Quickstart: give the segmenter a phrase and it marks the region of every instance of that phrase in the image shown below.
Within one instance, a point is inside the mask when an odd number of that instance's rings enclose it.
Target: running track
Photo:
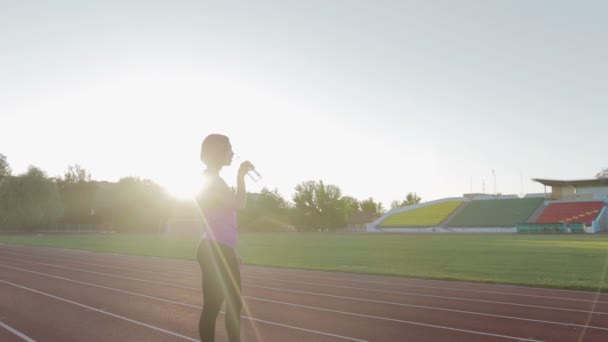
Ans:
[[[244,266],[242,273],[245,309],[242,319],[244,341],[554,341],[608,341],[608,295],[584,292],[374,276],[249,266]],[[192,261],[130,256],[0,244],[0,341],[197,341],[197,325],[202,299],[198,265]],[[221,313],[217,323],[217,341],[227,341]]]

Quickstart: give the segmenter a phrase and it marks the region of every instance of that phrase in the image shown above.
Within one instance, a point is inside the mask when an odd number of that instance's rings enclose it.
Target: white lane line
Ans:
[[[534,308],[549,310],[553,310],[586,313],[592,313],[588,310],[583,310],[562,308],[556,307],[535,305],[487,300],[459,297],[433,295],[399,291],[379,290],[355,287],[323,284],[319,283],[293,281],[278,279],[258,277],[243,275],[242,278],[251,278],[274,282],[285,282],[299,284],[311,285],[323,287],[342,288],[358,290],[372,292],[376,292],[408,296],[421,297],[436,298],[461,301],[465,301],[514,306]],[[600,312],[594,311],[593,313],[608,315],[608,312]],[[250,286],[254,286],[252,283],[243,283],[243,285]]]
[[[47,250],[48,254],[58,255],[57,251],[64,252],[66,258],[68,258],[78,254],[90,254],[95,256],[112,257],[119,259],[133,259],[133,262],[140,262],[136,259],[153,259],[157,261],[160,261],[166,264],[168,268],[174,268],[174,265],[169,265],[169,262],[174,263],[190,262],[195,265],[197,261],[191,260],[166,257],[149,256],[124,254],[105,252],[100,252],[85,250],[71,249],[51,247],[40,246],[24,245],[4,243],[0,242],[0,245],[22,247],[21,250],[25,249],[30,250],[34,249],[37,250]],[[198,269],[198,266],[193,268]]]
[[[572,301],[584,302],[599,303],[608,304],[608,301],[597,301],[584,299],[580,299],[557,297],[551,296],[522,294],[516,293],[493,291],[477,290],[473,290],[456,288],[433,286],[424,285],[402,284],[391,283],[371,281],[365,281],[351,280],[355,282],[376,284],[391,285],[409,287],[425,288],[445,290],[452,291],[457,291],[478,293],[499,294],[499,295],[538,298],[544,298],[557,300]],[[317,277],[298,275],[293,275],[289,277],[313,278],[317,279],[321,279],[336,280],[328,277]],[[253,271],[255,272],[259,272],[263,274],[277,275],[273,272],[267,272]]]
[[[572,327],[577,327],[600,330],[608,330],[607,328],[569,323],[550,321],[532,319],[502,315],[497,315],[485,313],[461,310],[450,309],[428,306],[417,305],[382,301],[372,300],[353,297],[341,296],[302,291],[292,290],[263,286],[250,285],[248,286],[278,291],[296,293],[349,300],[368,302],[389,305],[417,308],[421,309],[443,311],[456,313],[490,317],[495,318],[507,319],[532,322]],[[54,276],[42,273],[9,266],[0,265],[2,267],[6,267],[49,276],[62,279],[71,280],[71,279]],[[179,285],[175,285],[167,283],[161,283],[165,285],[196,290],[196,288],[190,288]],[[127,278],[131,280],[146,282],[151,282],[151,281],[135,278]],[[299,304],[284,302],[277,302],[286,305],[300,306]],[[242,296],[248,298],[259,300],[266,300],[268,299],[248,296]],[[320,310],[327,310],[323,308],[311,307],[309,308],[317,308]],[[84,283],[89,285],[98,286],[90,283]],[[376,317],[379,319],[385,319],[384,317]],[[81,270],[84,272],[93,272],[91,271]],[[127,277],[120,276],[115,277],[125,278]],[[100,285],[99,287],[107,288]],[[84,282],[74,281],[80,283]],[[178,302],[176,304],[182,304]],[[390,320],[391,318],[385,318]]]
[[[370,282],[354,278],[352,277],[368,278],[366,277],[385,278],[391,278],[391,276],[378,274],[366,274],[348,273],[340,271],[329,271],[305,269],[298,269],[283,267],[277,267],[258,265],[249,265],[248,269],[254,272],[274,272],[274,274],[278,274],[286,276],[299,276],[299,273],[307,273],[311,274],[318,273],[328,275],[344,275],[348,277],[319,277],[323,279],[329,279],[337,281]],[[502,287],[512,289],[534,290],[541,291],[552,291],[576,293],[591,295],[593,292],[581,290],[575,290],[527,286],[504,284],[496,284],[480,282],[474,282],[458,280],[445,280],[426,278],[416,278],[396,276],[392,276],[392,278],[399,278],[400,280],[426,283],[431,282],[464,285],[470,285],[482,287],[491,287],[498,288]],[[400,282],[378,282],[389,285],[405,285]],[[316,274],[308,277],[317,278]],[[255,270],[257,268],[263,270]],[[606,293],[602,295],[608,296]]]
[[[4,328],[9,331],[15,335],[28,342],[36,342],[35,340],[22,333],[6,324],[2,322],[0,322],[0,326]]]
[[[3,267],[54,278],[85,285],[101,288],[108,290],[149,299],[188,307],[200,310],[203,306],[176,301],[158,297],[150,296],[138,293],[95,284],[49,274],[10,266],[0,265],[0,267]],[[367,342],[364,340],[358,339],[324,332],[315,330],[292,326],[275,322],[260,319],[248,316],[242,315],[241,318],[264,323],[312,333],[334,337],[346,340],[361,342]],[[221,314],[225,314],[222,310]],[[103,311],[108,310],[104,308]]]
[[[457,331],[480,335],[499,337],[521,341],[540,341],[538,340],[521,338],[504,335],[494,334],[470,330],[454,328],[443,326],[396,319],[348,312],[315,307],[278,301],[267,299],[248,296],[243,296],[243,298],[260,301],[269,302],[277,304],[299,307],[309,309],[355,316],[396,322],[442,329],[447,330]],[[39,273],[34,271],[25,270],[26,272]],[[155,298],[150,296],[140,295],[149,298]],[[184,303],[169,301],[175,303],[182,304]],[[61,278],[63,277],[51,276],[57,278]],[[121,292],[126,292],[128,291],[118,290]],[[79,280],[74,282],[82,283]],[[97,286],[98,285],[90,284],[89,285]],[[100,286],[99,287],[107,288],[108,287]],[[16,268],[14,267],[7,266],[10,268]],[[72,281],[66,278],[62,278],[68,280]],[[339,335],[332,335],[337,337]]]
[[[195,342],[199,341],[198,339],[194,339],[190,337],[158,327],[135,320],[106,311],[100,310],[83,304],[60,297],[56,296],[40,291],[16,284],[6,281],[0,279],[0,282],[19,288],[36,293],[55,299],[65,302],[87,309],[101,313],[106,315],[133,323],[139,325],[177,337],[183,339]]]
[[[185,277],[185,278],[200,279],[200,277],[196,277],[180,273],[172,273],[160,271],[137,269],[138,268],[121,267],[105,265],[101,264],[80,262],[71,260],[64,258],[49,257],[37,256],[26,254],[3,251],[0,251],[1,253],[5,253],[15,255],[29,257],[38,259],[60,261],[66,263],[70,263],[107,268],[123,270],[131,272],[137,272],[157,274],[162,273],[167,275]]]
[[[338,271],[334,272],[323,271],[321,270],[297,269],[282,267],[277,267],[258,265],[246,265],[244,270],[269,274],[274,274],[288,276],[297,276],[340,281],[347,281],[402,286],[417,286],[417,285],[389,282],[368,281],[348,278],[334,277],[305,276],[297,273],[341,274],[348,276],[375,277],[390,277],[385,275],[363,274],[347,273]],[[23,247],[22,249],[28,249],[47,250],[49,254],[57,255],[57,251],[67,252],[65,254],[76,253],[84,253],[99,256],[109,256],[121,258],[153,259],[165,261],[188,262],[195,263],[194,261],[182,259],[169,258],[111,253],[99,252],[84,250],[71,249],[24,245],[18,244],[0,243],[0,245]],[[453,284],[461,284],[478,286],[483,287],[501,287],[527,290],[568,292],[594,295],[596,294],[588,291],[546,288],[503,284],[493,284],[477,282],[457,281],[430,279],[399,277],[399,278],[407,281],[424,282],[433,282]],[[514,294],[509,292],[497,292],[503,294]],[[154,272],[164,273],[164,271],[159,270]],[[449,288],[438,287],[441,289],[451,289]],[[259,268],[264,270],[255,270],[255,268]],[[590,302],[597,302],[591,299]],[[605,294],[600,294],[603,296],[608,296]],[[599,301],[599,303],[608,303]],[[273,271],[267,271],[268,269]],[[189,277],[187,275],[182,276]],[[460,290],[458,288],[453,289]]]
[[[29,260],[4,257],[0,256],[0,258],[49,266],[59,268],[73,270],[81,272],[96,274],[112,277],[144,282],[166,286],[168,286],[198,291],[199,288],[149,280],[111,274],[109,273],[92,271],[76,268],[74,268],[46,263],[37,262]],[[541,306],[495,301],[488,301],[456,297],[448,297],[417,294],[412,294],[416,296],[425,296],[443,298],[457,300],[468,301],[483,302],[495,304],[501,304],[515,306],[530,307],[548,310],[553,310],[586,313],[590,313],[590,310],[584,310],[570,309],[546,306]],[[276,289],[272,287],[265,287],[248,283],[243,285],[247,286],[270,289]],[[608,315],[608,312],[594,311],[593,314],[600,315]],[[302,292],[305,293],[309,293],[321,296],[325,296],[326,294],[310,292]],[[278,289],[281,291],[286,291],[299,292],[294,290]],[[362,300],[361,298],[347,297],[343,298],[351,298],[354,300]]]
[[[0,265],[0,267],[8,268],[25,272],[31,273],[63,280],[85,285],[92,286],[126,294],[133,295],[145,298],[158,300],[169,303],[174,304],[200,309],[202,308],[201,306],[189,304],[184,302],[175,301],[146,295],[124,290],[114,288],[96,284],[80,281],[72,279],[49,274],[30,270],[21,268],[3,265]]]
[[[608,331],[608,328],[590,326],[571,323],[558,322],[533,319],[510,316],[492,314],[477,312],[444,308],[429,306],[418,305],[383,301],[365,299],[353,297],[341,296],[336,295],[322,294],[311,292],[285,289],[262,286],[249,285],[249,286],[256,287],[278,291],[298,293],[335,298],[360,301],[391,305],[417,308],[421,309],[434,310],[466,314],[483,316],[517,320],[556,325],[575,327],[588,328]]]
[[[576,299],[538,295],[530,295],[506,292],[475,290],[470,290],[458,288],[441,287],[396,283],[343,279],[332,277],[319,277],[296,274],[295,277],[304,277],[317,279],[317,278],[337,281],[348,281],[364,283],[404,286],[458,291],[478,293],[484,293],[497,294],[511,296],[518,296],[538,298],[545,298],[570,301],[592,302],[595,306],[598,303],[608,304],[608,302],[594,300]],[[488,301],[477,299],[471,299],[455,297],[448,297],[455,299],[519,306],[554,309],[559,310],[572,311],[567,309],[512,303],[497,301]],[[140,269],[126,268],[96,264],[88,264],[96,266],[154,273],[165,273],[162,271],[145,271]],[[289,272],[283,272],[283,274],[278,274],[274,272],[262,271],[244,268],[245,271],[282,276],[284,275],[289,276]],[[522,287],[507,285],[483,284],[469,283],[475,285],[489,285],[498,287],[500,286],[527,289],[537,289],[539,288]],[[99,255],[105,255],[108,253],[100,253],[87,251],[73,250],[64,250],[71,252],[81,252]],[[355,288],[361,290],[379,292],[400,293],[396,291],[390,291],[371,289]],[[433,297],[433,295],[416,294],[405,292],[400,292],[403,294]],[[192,279],[200,279],[200,277],[195,277],[178,273],[179,276]],[[295,272],[321,272],[323,271],[305,270],[296,270]],[[321,284],[316,284],[320,286],[337,287],[337,285]],[[253,268],[269,268],[264,266],[249,266]],[[52,253],[56,249],[48,248],[52,254],[57,255],[57,253]],[[65,259],[51,258],[55,260],[65,262]],[[31,256],[11,252],[6,252],[13,254],[27,256]],[[432,281],[452,283],[447,281],[433,280]],[[110,255],[120,257],[120,254],[112,254]],[[413,278],[410,280],[425,281]],[[284,281],[280,279],[270,279],[271,280]],[[539,289],[552,291],[555,289],[543,289]],[[575,292],[576,291],[562,290],[561,291]],[[587,312],[583,310],[572,310],[576,311]],[[88,263],[76,262],[85,265]],[[583,294],[589,292],[579,291]],[[283,270],[280,268],[274,268],[272,269]],[[36,258],[41,258],[43,257],[32,256]],[[435,296],[440,298],[443,296]],[[294,281],[285,281],[288,282],[294,282]],[[146,257],[140,257],[145,259]]]
[[[278,326],[305,331],[307,332],[329,336],[352,341],[361,342],[370,342],[366,340],[358,339],[347,337],[340,335],[322,332],[315,330],[303,328],[295,327],[288,325],[270,321],[255,318],[247,316],[242,315],[241,317],[250,320]],[[222,314],[225,314],[225,311],[221,311]]]
[[[48,266],[58,268],[73,270],[87,273],[103,275],[111,277],[119,278],[150,283],[180,288],[192,290],[200,290],[200,288],[197,288],[168,283],[142,279],[129,277],[125,276],[116,275],[108,273],[92,271],[82,269],[63,266],[56,265],[47,263],[37,262],[28,260],[20,259],[5,257],[0,256],[0,258],[5,259],[13,260]]]
[[[572,301],[608,304],[606,301],[600,301],[581,299],[567,298],[550,296],[521,294],[516,293],[493,291],[477,290],[473,290],[457,288],[443,287],[423,285],[404,284],[380,282],[370,281],[348,280],[354,282],[403,286],[408,287],[427,288],[454,291],[495,294],[520,297],[545,298],[555,300]],[[67,261],[63,259],[53,258],[47,258],[2,251],[6,253],[42,259],[50,259],[58,261],[76,263],[86,265],[114,268],[135,271],[142,271],[139,269],[119,267],[71,261]],[[247,275],[244,273],[255,272],[265,274],[278,275],[274,272],[250,270],[245,270],[248,272],[243,272],[243,276],[250,277],[256,277]],[[327,277],[318,277],[302,275],[292,275],[296,277],[333,280],[337,280],[338,279]],[[274,278],[275,279],[263,278],[269,280],[274,280],[299,283],[305,283],[303,282],[299,282],[283,280]],[[179,276],[194,279],[200,279],[199,277],[195,277],[180,274]],[[333,286],[338,287],[338,285],[320,284],[316,283],[315,285],[332,287]],[[355,288],[360,290],[375,291],[385,291],[387,290],[382,290]],[[164,272],[161,271],[144,271],[142,272],[154,273],[159,274]],[[397,292],[388,292],[391,293],[399,293]]]
[[[423,326],[447,330],[464,332],[473,334],[489,336],[498,337],[520,341],[539,341],[541,340],[529,339],[497,334],[485,333],[477,331],[462,329],[454,328],[443,326],[402,320],[375,316],[369,315],[346,312],[337,310],[327,309],[295,304],[289,304],[299,307],[342,314],[363,317],[375,319],[384,320],[408,324]],[[243,296],[244,298],[248,298],[256,300],[275,303],[280,304],[285,304],[278,301]]]

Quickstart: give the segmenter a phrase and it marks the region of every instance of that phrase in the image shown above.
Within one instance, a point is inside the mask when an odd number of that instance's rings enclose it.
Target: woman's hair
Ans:
[[[230,143],[228,137],[224,135],[218,134],[209,134],[203,141],[201,146],[200,157],[201,161],[207,165],[214,165],[220,163],[224,160],[226,153]]]

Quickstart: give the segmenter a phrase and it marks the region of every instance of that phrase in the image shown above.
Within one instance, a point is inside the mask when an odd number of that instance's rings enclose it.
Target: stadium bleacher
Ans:
[[[562,222],[567,224],[574,223],[583,223],[587,225],[591,225],[591,222],[595,220],[604,205],[604,202],[596,201],[591,202],[568,202],[550,203],[541,214],[535,223],[557,223]]]
[[[519,198],[513,199],[508,199],[478,200],[471,201],[467,207],[447,224],[448,227],[513,227],[522,222],[525,222],[536,209],[540,205],[544,202],[544,198]]]
[[[424,227],[437,226],[464,202],[462,201],[449,201],[421,207],[416,209],[394,214],[382,221],[379,226],[384,228],[389,227]]]

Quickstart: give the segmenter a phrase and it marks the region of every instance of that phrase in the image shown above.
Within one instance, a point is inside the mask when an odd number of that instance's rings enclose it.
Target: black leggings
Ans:
[[[230,342],[240,342],[240,318],[242,305],[240,271],[239,266],[234,249],[212,241],[202,240],[197,250],[197,257],[202,273],[203,308],[199,323],[199,332],[202,342],[213,342],[215,335],[215,322],[224,300],[226,301],[225,325]]]

